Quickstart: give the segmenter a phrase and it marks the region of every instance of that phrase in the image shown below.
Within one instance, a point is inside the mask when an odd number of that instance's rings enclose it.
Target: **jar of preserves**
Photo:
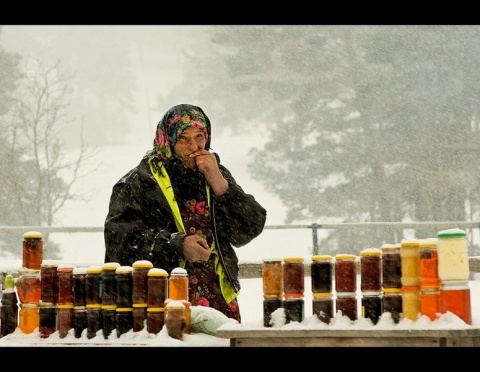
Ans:
[[[59,334],[59,338],[65,338],[70,330],[73,328],[73,317],[74,307],[73,303],[68,303],[64,304],[57,304],[57,327]]]
[[[368,248],[370,249],[365,249],[360,252],[360,288],[362,292],[380,292],[382,289],[382,250],[375,248]]]
[[[19,301],[22,303],[36,303],[40,302],[41,296],[41,291],[40,270],[26,269],[22,269],[18,271],[20,275],[15,282],[15,286],[17,291]]]
[[[73,315],[73,319],[74,337],[77,338],[81,338],[82,334],[85,329],[87,329],[87,313],[86,306],[74,306]]]
[[[422,315],[429,317],[432,321],[437,319],[440,312],[440,293],[439,288],[421,288],[420,293],[420,311]]]
[[[133,308],[131,307],[121,308],[117,307],[116,310],[116,330],[117,338],[120,338],[121,335],[130,331],[133,327]]]
[[[301,323],[304,319],[304,299],[297,297],[286,297],[283,302],[283,306],[285,314],[285,319],[286,323],[297,322]]]
[[[41,265],[40,277],[41,285],[41,302],[50,302],[56,305],[57,301],[58,293],[57,268],[59,264],[58,261],[52,260],[44,260]]]
[[[400,321],[402,317],[403,305],[401,289],[399,288],[383,288],[382,307],[382,313],[390,313],[392,319],[396,325]]]
[[[154,266],[151,262],[147,260],[136,260],[132,265],[133,269],[132,273],[133,277],[132,300],[133,303],[147,303],[147,287],[148,271]]]
[[[447,282],[457,282],[462,283],[469,280],[469,266],[468,249],[465,230],[456,228],[441,231],[437,233],[438,243],[437,249],[438,251],[438,274],[442,283]]]
[[[325,323],[329,324],[331,320],[334,316],[334,311],[333,296],[331,292],[313,293],[312,310],[313,315],[316,315],[319,320]]]
[[[403,317],[411,320],[412,321],[416,321],[420,314],[420,288],[417,286],[402,286],[402,297],[403,313]]]
[[[472,313],[470,289],[467,281],[461,283],[456,282],[450,283],[449,282],[443,283],[440,292],[440,310],[442,314],[448,312],[450,312],[454,314],[464,321],[467,325],[472,325]]]
[[[138,332],[142,331],[145,327],[145,324],[147,320],[147,304],[135,304],[134,302],[132,311],[133,319],[133,332]]]
[[[97,332],[101,330],[103,326],[102,313],[102,304],[95,304],[89,305],[88,303],[86,307],[87,317],[87,338],[89,339],[93,338],[97,336]]]
[[[335,257],[335,289],[337,294],[342,292],[349,293],[355,293],[357,290],[357,278],[356,259],[356,255],[346,254],[337,254]]]
[[[116,305],[116,300],[117,294],[116,289],[116,269],[121,265],[115,262],[108,262],[103,265],[101,273],[102,293],[101,292],[102,305],[108,306],[108,307]]]
[[[21,303],[20,305],[19,318],[19,322],[18,326],[21,331],[26,334],[33,333],[39,326],[39,318],[38,303]]]
[[[438,290],[440,286],[440,280],[438,274],[438,253],[437,249],[438,239],[436,238],[431,238],[427,239],[423,239],[419,240],[420,254],[420,284],[421,290]]]
[[[86,270],[85,285],[86,283],[86,306],[95,307],[101,307],[102,301],[102,281],[101,277],[102,267],[100,266],[89,266]]]
[[[40,232],[36,231],[28,231],[23,236],[22,267],[29,269],[40,270],[43,259],[43,251],[44,249],[43,236]]]
[[[401,290],[402,285],[401,280],[402,272],[401,267],[400,244],[385,244],[381,247],[382,255],[382,288],[395,288]]]
[[[361,310],[362,318],[367,318],[371,320],[374,325],[377,324],[379,319],[382,314],[382,292],[362,292],[361,305]]]
[[[301,257],[285,257],[283,265],[283,282],[284,298],[291,297],[304,297],[305,280],[305,276],[304,259]]]
[[[272,315],[277,309],[282,308],[283,308],[283,301],[281,297],[279,299],[277,296],[269,297],[265,297],[264,295],[263,306],[263,321],[264,327],[272,327],[273,325]]]
[[[146,317],[147,331],[148,333],[157,334],[162,330],[165,323],[165,310],[164,306],[159,308],[147,308],[147,319]],[[183,317],[183,312],[182,315]]]
[[[262,265],[262,278],[263,292],[264,296],[281,298],[283,295],[283,274],[282,259],[264,259]]]
[[[104,338],[104,339],[108,339],[112,332],[116,327],[116,305],[102,305],[102,331]]]
[[[41,338],[47,338],[56,331],[57,321],[57,305],[53,303],[49,302],[41,302],[38,304],[39,310],[39,333]]]
[[[175,300],[188,300],[188,296],[189,284],[188,274],[186,270],[180,267],[177,267],[172,270],[170,274],[169,281],[169,286],[168,295],[170,299]]]
[[[402,274],[401,280],[402,286],[411,287],[418,287],[420,284],[420,248],[419,241],[414,239],[412,240],[407,240],[405,239],[401,241],[401,248],[400,252],[401,256]]]
[[[167,330],[169,336],[176,339],[183,340],[183,336],[185,331],[186,324],[186,320],[184,314],[184,310],[185,306],[179,301],[174,300],[168,303],[166,307],[167,313],[165,317],[165,326]]]
[[[133,280],[133,275],[132,277],[133,268],[130,266],[118,266],[115,272],[116,278],[116,302],[117,308],[132,308]]]
[[[57,304],[73,304],[73,272],[74,266],[66,264],[60,264],[57,268],[57,281],[58,285]]]
[[[73,302],[74,306],[86,306],[86,267],[77,267],[73,269]]]
[[[356,296],[356,293],[352,292],[337,292],[337,296],[335,302],[337,314],[340,311],[342,316],[346,316],[352,321],[358,320],[358,304]]]
[[[325,293],[332,292],[333,270],[332,255],[317,255],[312,257],[311,270],[311,287],[312,293]]]
[[[165,301],[168,297],[168,274],[166,270],[158,268],[152,268],[148,270],[147,279],[147,307],[165,307]]]

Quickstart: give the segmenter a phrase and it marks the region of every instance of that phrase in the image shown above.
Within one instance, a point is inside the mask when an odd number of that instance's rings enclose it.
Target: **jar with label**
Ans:
[[[380,292],[382,289],[382,250],[375,248],[368,248],[370,249],[365,249],[360,252],[360,288],[362,292]]]
[[[166,270],[158,268],[152,268],[148,270],[147,279],[147,303],[148,307],[165,307],[165,301],[168,297],[168,274]]]
[[[147,331],[148,333],[157,334],[162,330],[165,323],[165,310],[164,306],[159,308],[147,308],[147,319],[146,317]],[[182,315],[183,317],[183,312]]]
[[[134,302],[132,311],[133,317],[133,332],[138,332],[142,331],[145,327],[145,325],[147,317],[147,304],[135,304]]]
[[[331,292],[326,292],[324,293],[313,293],[312,310],[313,315],[316,315],[319,320],[325,323],[329,324],[334,315],[333,296]]]
[[[420,254],[420,286],[422,290],[433,289],[438,290],[440,286],[440,280],[438,274],[438,253],[437,249],[438,239],[436,238],[430,238],[428,239],[423,239],[419,240]]]
[[[361,304],[361,308],[362,318],[367,318],[371,320],[374,325],[377,324],[379,319],[382,314],[382,292],[362,292]]]
[[[282,259],[264,259],[262,265],[262,278],[263,292],[264,296],[281,298],[283,295],[283,274]]]
[[[438,274],[441,282],[457,282],[462,283],[469,280],[469,264],[467,240],[465,231],[461,229],[456,228],[441,231],[437,233],[438,243],[437,249],[438,253]]]
[[[189,284],[188,274],[186,270],[180,267],[177,267],[172,270],[170,274],[169,281],[168,298],[175,300],[188,300],[188,296]]]
[[[114,262],[105,263],[102,267],[101,275],[102,291],[102,306],[108,306],[108,307],[116,305],[116,298],[117,294],[116,289],[116,270],[121,264]]]
[[[403,313],[403,317],[411,320],[412,321],[416,321],[421,313],[420,306],[420,287],[416,286],[402,286],[402,297]]]
[[[467,325],[472,325],[472,313],[470,289],[467,281],[460,283],[456,282],[448,283],[450,282],[443,283],[440,292],[440,310],[442,314],[449,312],[454,314],[464,321]]]
[[[352,321],[358,320],[358,304],[356,296],[356,293],[352,292],[337,292],[337,295],[335,303],[337,313],[341,313],[342,316],[346,316]]]
[[[86,306],[86,267],[77,267],[73,269],[73,302],[74,306]]]
[[[356,259],[356,255],[346,254],[337,254],[335,257],[335,289],[337,293],[341,292],[351,293],[355,293],[357,290],[357,280]]]
[[[102,283],[101,278],[102,266],[89,266],[86,270],[85,285],[86,283],[86,306],[95,307],[101,307],[102,301]]]
[[[401,278],[402,274],[401,267],[400,244],[385,244],[381,246],[382,254],[382,288],[395,288],[401,290]]]
[[[384,313],[389,312],[395,324],[398,324],[402,317],[403,305],[401,289],[399,288],[383,288],[382,307],[382,312]]]
[[[317,255],[311,257],[311,287],[312,293],[325,293],[332,292],[333,270],[332,255]]]
[[[57,304],[57,327],[59,334],[59,338],[65,338],[70,330],[73,328],[73,315],[74,307],[73,303],[67,304]]]
[[[39,333],[41,338],[47,338],[56,331],[57,321],[57,305],[53,303],[49,302],[41,302],[38,304],[39,310]]]
[[[26,334],[33,333],[39,326],[39,318],[38,303],[21,303],[20,305],[19,318],[19,322],[18,326],[21,331]]]
[[[41,265],[40,277],[41,287],[41,302],[50,302],[56,305],[58,294],[58,288],[57,273],[58,261],[52,260],[44,260]]]
[[[132,307],[122,308],[117,307],[116,310],[116,330],[117,338],[120,338],[121,335],[130,331],[133,327],[133,309]]]
[[[291,297],[303,297],[304,293],[305,285],[305,270],[303,261],[305,260],[301,257],[285,257],[283,265],[283,282],[284,298]]]
[[[43,236],[40,232],[36,231],[28,231],[23,236],[22,267],[29,269],[40,270],[43,259],[43,251],[44,249]]]
[[[16,280],[15,285],[17,292],[18,298],[21,303],[36,303],[40,302],[41,296],[40,270],[26,269],[19,270],[20,277]]]
[[[179,301],[174,300],[168,303],[166,307],[167,313],[165,317],[165,326],[167,329],[168,335],[173,338],[178,339],[183,341],[183,337],[185,330],[186,324],[186,320],[184,314],[184,305]]]
[[[132,308],[133,280],[133,275],[132,277],[133,268],[130,266],[118,266],[115,272],[116,278],[116,302],[117,308]]]
[[[132,265],[133,269],[132,273],[133,277],[132,300],[133,303],[147,303],[147,294],[148,288],[147,284],[148,278],[148,271],[154,266],[151,262],[147,260],[136,260]]]
[[[418,240],[407,240],[405,239],[401,241],[401,250],[400,250],[402,266],[402,279],[401,277],[402,286],[411,287],[420,287],[420,246]]]
[[[73,304],[73,272],[74,266],[66,264],[60,264],[57,268],[57,281],[58,285],[57,304]]]

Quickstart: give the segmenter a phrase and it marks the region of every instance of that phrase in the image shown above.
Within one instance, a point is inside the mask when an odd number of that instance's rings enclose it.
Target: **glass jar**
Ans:
[[[362,292],[361,305],[361,310],[362,318],[369,318],[375,326],[377,324],[379,319],[382,314],[382,292]]]
[[[22,264],[24,268],[37,270],[41,270],[41,264],[43,260],[43,253],[44,247],[43,240],[43,236],[40,232],[36,231],[31,231],[24,233],[23,238]]]
[[[168,298],[175,300],[188,300],[188,295],[189,285],[188,274],[186,270],[180,267],[177,267],[172,270],[170,274],[169,281]]]
[[[358,304],[355,292],[338,292],[335,303],[336,305],[336,313],[341,312],[342,316],[346,316],[352,321],[358,320]]]
[[[395,288],[401,290],[401,280],[402,272],[401,267],[400,244],[385,244],[381,247],[382,253],[382,288]]]
[[[285,323],[297,322],[301,323],[304,319],[304,299],[296,297],[286,297],[283,302],[283,306],[285,313]]]
[[[283,308],[283,301],[281,297],[279,299],[277,296],[269,297],[264,296],[263,305],[263,321],[264,327],[271,327],[273,326],[272,319],[272,315],[277,309],[282,308]]]
[[[349,254],[337,254],[335,257],[335,289],[338,294],[344,292],[349,293],[353,293],[357,291],[357,281],[356,256]]]
[[[380,292],[382,289],[382,256],[381,258],[382,250],[374,248],[365,249],[360,252],[360,288],[362,292]]]
[[[333,270],[332,255],[317,255],[311,257],[311,287],[312,293],[325,293],[332,292]]]
[[[40,270],[27,269],[18,270],[20,275],[16,281],[15,280],[15,285],[20,303],[36,303],[40,302],[41,296],[41,291]]]
[[[102,301],[102,283],[101,278],[102,266],[89,266],[86,270],[85,285],[86,283],[86,306],[95,307],[101,307]]]
[[[168,303],[166,307],[167,313],[165,317],[165,326],[167,330],[169,336],[176,339],[183,340],[183,337],[186,325],[186,320],[184,314],[184,310],[185,306],[179,301],[174,300]]]
[[[403,308],[402,294],[400,288],[383,288],[382,307],[382,312],[385,313],[387,312],[390,313],[392,320],[397,324],[401,320],[402,316]]]
[[[59,333],[59,338],[65,338],[72,327],[73,329],[73,315],[74,307],[73,303],[69,304],[57,304],[57,329]]]
[[[158,308],[147,308],[146,322],[147,324],[147,333],[158,334],[162,330],[165,323],[165,307],[160,307]],[[183,312],[182,315],[183,317]]]
[[[104,339],[108,339],[112,332],[116,327],[116,305],[102,305],[102,331],[104,338]]]
[[[86,267],[73,268],[73,302],[74,306],[86,306]]]
[[[132,300],[133,304],[147,303],[147,290],[148,271],[154,266],[151,262],[147,260],[137,260],[132,264],[133,269],[132,273],[133,277]]]
[[[89,339],[93,338],[97,336],[97,332],[101,330],[103,326],[102,313],[102,306],[98,304],[91,305],[87,304],[86,308],[87,316],[87,338]]]
[[[403,239],[401,243],[401,248],[400,252],[401,256],[402,274],[401,280],[402,286],[411,287],[418,287],[420,284],[420,248],[418,240],[407,240]]]
[[[448,311],[454,314],[464,321],[467,325],[472,325],[472,313],[470,291],[467,281],[463,283],[453,282],[455,283],[443,283],[440,292],[440,309],[441,313],[445,313]]]
[[[133,309],[132,307],[122,308],[117,307],[116,312],[116,330],[117,338],[120,338],[121,335],[130,331],[133,327]]]
[[[133,308],[132,312],[133,316],[133,332],[138,332],[142,331],[145,327],[145,325],[147,318],[147,304],[133,304]]]
[[[166,270],[158,268],[152,268],[148,270],[147,279],[147,307],[165,307],[165,301],[168,297],[168,274]]]
[[[440,292],[438,288],[421,288],[420,295],[420,311],[422,315],[429,317],[432,321],[437,319],[440,312]]]
[[[82,334],[85,329],[87,329],[87,313],[86,306],[74,306],[73,315],[73,319],[74,337],[77,338],[81,338]]]
[[[313,315],[316,315],[319,320],[325,323],[329,324],[331,320],[334,316],[334,311],[333,296],[331,292],[325,292],[323,293],[313,293],[312,310]]]
[[[416,321],[420,313],[420,288],[417,286],[402,286],[402,297],[403,313],[403,317],[411,320],[412,321]]]
[[[39,333],[41,338],[47,338],[56,331],[56,326],[57,318],[56,311],[57,313],[56,304],[49,302],[41,302],[38,304],[39,310]]]
[[[33,333],[39,326],[39,318],[38,303],[21,303],[20,305],[19,318],[19,322],[18,326],[21,331],[26,334]]]
[[[288,257],[284,258],[283,269],[283,283],[284,297],[303,297],[304,293],[305,283],[305,276],[304,259],[300,257]]]
[[[438,274],[441,282],[457,282],[462,283],[469,280],[469,265],[468,250],[466,236],[466,231],[456,228],[441,231],[437,233],[438,243],[437,249],[438,251]]]
[[[134,269],[130,266],[121,266],[116,269],[115,273],[116,277],[116,304],[118,308],[132,308],[133,279],[132,273]]]
[[[420,286],[422,290],[434,289],[438,290],[440,286],[440,280],[438,274],[438,249],[437,251],[438,239],[436,238],[431,238],[429,239],[422,239],[419,241],[420,253]]]
[[[262,265],[262,280],[263,292],[264,296],[270,296],[279,298],[283,296],[283,274],[282,259],[264,259]]]
[[[102,290],[101,296],[102,302],[102,306],[116,306],[116,298],[117,294],[116,289],[116,270],[121,264],[114,262],[110,262],[106,263],[102,266],[101,276]]]
[[[73,273],[74,265],[60,264],[57,268],[57,281],[58,285],[57,304],[73,304]]]
[[[41,265],[40,277],[41,285],[41,302],[50,302],[56,305],[58,294],[58,289],[57,272],[58,262],[53,260],[44,260]]]

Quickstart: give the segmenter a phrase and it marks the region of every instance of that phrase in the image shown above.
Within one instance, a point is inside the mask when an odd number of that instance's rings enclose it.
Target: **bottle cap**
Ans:
[[[14,288],[15,284],[15,280],[13,276],[14,275],[9,274],[7,275],[6,275],[4,283],[5,287],[5,289],[10,288]]]

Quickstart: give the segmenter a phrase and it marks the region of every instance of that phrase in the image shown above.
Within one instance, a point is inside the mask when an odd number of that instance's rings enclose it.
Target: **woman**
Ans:
[[[145,155],[138,165],[118,181],[113,188],[104,230],[106,251],[105,262],[117,262],[123,265],[131,265],[138,260],[148,260],[156,267],[165,269],[169,274],[174,267],[185,267],[189,276],[189,300],[193,306],[198,305],[215,308],[227,316],[241,322],[241,318],[237,298],[240,289],[238,259],[233,247],[243,247],[262,232],[266,221],[266,210],[250,195],[245,193],[225,167],[221,165],[218,154],[210,152],[211,132],[210,120],[200,107],[187,104],[180,104],[170,109],[158,124],[152,150]]]

